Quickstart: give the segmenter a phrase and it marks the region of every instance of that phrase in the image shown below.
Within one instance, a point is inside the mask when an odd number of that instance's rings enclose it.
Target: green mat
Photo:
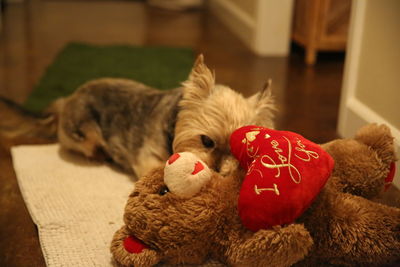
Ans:
[[[53,100],[59,97],[69,95],[80,85],[89,80],[102,77],[116,77],[134,79],[150,86],[164,90],[179,86],[187,77],[194,61],[194,54],[191,49],[181,48],[159,47],[141,47],[121,45],[104,46],[100,46],[77,43],[71,43],[66,46],[58,55],[55,60],[48,68],[46,72],[25,103],[25,107],[32,111],[40,111],[47,107]]]

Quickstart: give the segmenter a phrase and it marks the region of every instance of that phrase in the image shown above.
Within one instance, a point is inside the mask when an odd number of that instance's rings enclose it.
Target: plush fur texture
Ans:
[[[313,242],[302,225],[291,225],[270,230],[263,230],[253,233],[242,226],[236,210],[237,202],[237,196],[240,186],[240,178],[233,176],[223,177],[214,172],[212,177],[199,193],[190,198],[182,197],[172,193],[168,193],[164,195],[159,194],[165,186],[163,175],[163,169],[159,169],[137,181],[135,190],[130,196],[125,211],[124,217],[125,225],[115,235],[111,246],[111,250],[117,262],[125,266],[151,266],[161,261],[173,264],[199,264],[209,257],[237,266],[287,266],[292,264],[305,256]],[[146,250],[139,254],[131,254],[124,249],[123,242],[128,235],[132,235],[145,242],[152,249]]]
[[[301,218],[298,222],[303,223],[313,237],[314,245],[309,255],[300,265],[304,266],[317,266],[322,263],[336,264],[346,266],[383,266],[400,260],[400,209],[379,204],[368,200],[377,196],[384,189],[385,179],[389,172],[389,165],[396,161],[393,138],[388,127],[384,125],[370,124],[360,129],[354,139],[335,140],[322,146],[335,159],[335,167],[332,176],[314,204]]]
[[[225,86],[215,84],[214,75],[204,63],[203,55],[199,55],[189,76],[183,87],[168,91],[160,91],[131,80],[107,78],[90,81],[80,87],[71,96],[57,100],[47,110],[48,117],[36,117],[26,114],[14,105],[4,101],[0,103],[0,111],[5,109],[4,117],[15,118],[14,122],[0,122],[0,133],[4,132],[9,136],[27,135],[54,136],[57,132],[58,140],[63,147],[80,153],[90,158],[101,159],[108,159],[138,177],[157,166],[161,166],[173,151],[190,151],[197,155],[211,167],[226,174],[236,168],[229,156],[229,136],[232,130],[244,125],[256,123],[268,127],[273,127],[273,117],[274,105],[269,86],[262,89],[259,93],[247,98]]]
[[[191,197],[181,197],[167,190],[164,181],[162,169],[157,169],[137,182],[134,192],[130,195],[125,210],[124,219],[125,225],[115,233],[111,246],[111,251],[117,263],[123,266],[152,266],[160,262],[175,264],[200,264],[210,257],[233,266],[289,266],[295,263],[300,266],[323,266],[335,264],[347,266],[379,266],[400,260],[400,209],[394,208],[379,204],[353,194],[372,196],[383,189],[383,183],[389,171],[389,164],[396,160],[394,152],[393,139],[386,126],[369,125],[359,131],[355,139],[338,139],[323,146],[333,156],[338,163],[331,178],[310,208],[293,224],[252,232],[242,227],[237,210],[237,200],[244,173],[239,171],[225,177],[213,172],[212,178],[205,183],[199,192]],[[135,236],[149,247],[137,254],[127,252],[123,244],[127,236]],[[366,155],[362,154],[367,150],[372,153]],[[380,174],[373,171],[380,169]]]

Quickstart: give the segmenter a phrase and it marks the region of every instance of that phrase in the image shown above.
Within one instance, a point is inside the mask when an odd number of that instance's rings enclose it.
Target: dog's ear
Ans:
[[[187,81],[186,80],[183,84],[184,89],[183,94],[183,98],[185,99],[200,100],[208,96],[209,96],[215,85],[215,76],[208,67],[204,64],[204,58],[201,53],[197,58],[192,69]]]
[[[261,90],[252,96],[248,98],[249,103],[250,101],[251,106],[255,108],[258,115],[257,121],[262,120],[258,122],[267,127],[273,127],[272,122],[273,115],[276,110],[274,99],[272,95],[272,81],[270,78],[265,84]],[[263,118],[269,118],[270,121],[266,122],[263,121]]]
[[[256,92],[256,97],[258,102],[262,102],[269,101],[272,95],[272,79],[268,79],[268,80],[264,85],[262,89],[257,93]]]
[[[271,90],[272,85],[272,81],[270,78],[265,84],[261,90],[255,94],[250,97],[249,98],[249,99],[256,108],[262,108],[268,106],[269,109],[272,104],[272,107],[274,103],[272,95],[272,88]]]

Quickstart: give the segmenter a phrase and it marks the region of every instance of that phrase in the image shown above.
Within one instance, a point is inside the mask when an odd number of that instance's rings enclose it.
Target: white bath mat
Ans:
[[[113,266],[109,247],[113,234],[122,224],[123,210],[129,195],[134,187],[134,182],[129,176],[112,169],[110,166],[92,162],[82,157],[72,154],[60,149],[59,145],[33,145],[28,146],[20,146],[12,148],[13,162],[21,192],[33,220],[38,227],[41,246],[46,263],[49,267],[68,266],[82,266],[86,267],[95,266]],[[218,263],[210,262],[204,266],[222,266]]]

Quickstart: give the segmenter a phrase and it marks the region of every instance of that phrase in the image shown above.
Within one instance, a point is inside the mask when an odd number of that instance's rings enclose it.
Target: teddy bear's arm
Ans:
[[[252,234],[247,233],[243,239],[232,242],[228,252],[228,262],[234,266],[289,266],[299,261],[305,257],[310,249],[313,243],[311,236],[304,226],[299,224],[291,224],[291,225],[284,227],[277,226],[269,230],[260,230]]]
[[[153,266],[158,263],[161,259],[161,255],[156,251],[148,248],[144,248],[140,253],[134,253],[128,252],[124,245],[124,241],[129,235],[126,226],[125,225],[114,234],[110,249],[115,261],[122,266],[132,266],[136,267],[137,266],[144,267]]]

